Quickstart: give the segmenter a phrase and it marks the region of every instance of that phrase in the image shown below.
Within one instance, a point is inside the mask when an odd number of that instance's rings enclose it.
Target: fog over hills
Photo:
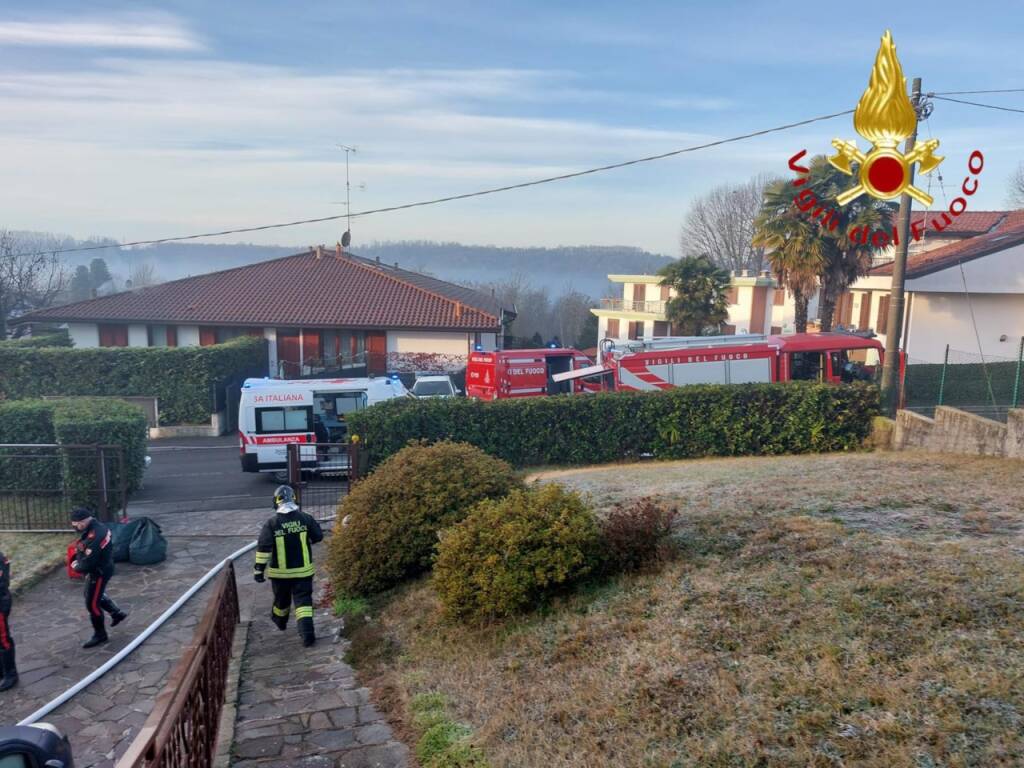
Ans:
[[[608,273],[653,273],[671,261],[669,257],[626,246],[575,246],[522,248],[470,245],[424,241],[353,243],[350,250],[357,255],[427,273],[445,280],[466,284],[487,283],[516,278],[536,287],[546,287],[553,297],[564,293],[569,287],[596,298],[606,294]],[[230,268],[300,252],[309,246],[267,246],[243,244],[168,243],[138,248],[100,250],[66,254],[65,258],[72,268],[99,256],[105,259],[111,272],[126,279],[140,264],[152,264],[156,278],[164,281],[201,273]],[[70,238],[59,238],[62,247],[71,247]],[[104,242],[98,238],[80,244]]]

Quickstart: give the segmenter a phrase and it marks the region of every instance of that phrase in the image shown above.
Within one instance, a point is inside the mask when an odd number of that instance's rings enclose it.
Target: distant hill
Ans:
[[[597,298],[606,294],[608,273],[653,273],[671,261],[669,257],[626,246],[576,246],[523,248],[469,245],[426,241],[377,242],[351,247],[354,253],[367,258],[376,259],[458,283],[489,283],[517,277],[536,287],[546,286],[552,296],[560,295],[568,287]],[[167,243],[118,251],[114,249],[67,254],[67,260],[73,268],[98,256],[105,258],[111,272],[124,279],[138,263],[151,263],[159,280],[168,280],[243,265],[296,253],[309,246],[265,246],[246,244]],[[59,239],[63,247],[71,247],[74,241],[63,237]]]

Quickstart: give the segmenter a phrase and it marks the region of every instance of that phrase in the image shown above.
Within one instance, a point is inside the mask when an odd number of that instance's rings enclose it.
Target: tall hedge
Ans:
[[[267,343],[260,338],[242,337],[222,344],[203,347],[147,348],[140,347],[67,349],[57,348],[0,348],[0,393],[9,399],[49,396],[146,396],[159,398],[160,425],[208,423],[215,406],[215,390],[227,381],[239,381],[249,376],[265,376],[267,371]]]
[[[0,443],[38,443],[68,445],[115,445],[124,448],[124,477],[127,493],[141,488],[148,431],[146,417],[141,409],[117,400],[76,398],[72,399],[11,401],[0,403]],[[96,489],[97,454],[86,451],[55,451],[51,449],[18,449],[14,451],[0,451],[0,490],[65,490],[74,503],[91,503]],[[121,480],[118,466],[111,457],[106,464],[110,488],[117,489]],[[11,458],[12,453],[18,453],[22,458]],[[23,458],[34,454],[39,458]]]
[[[347,417],[351,434],[361,437],[373,465],[402,448],[410,439],[465,441],[517,466],[590,464],[650,455],[662,459],[850,450],[859,446],[870,431],[872,418],[878,411],[878,389],[873,385],[863,383],[839,386],[794,381],[786,384],[698,385],[651,393],[614,393],[512,399],[489,402],[468,399],[390,400]]]

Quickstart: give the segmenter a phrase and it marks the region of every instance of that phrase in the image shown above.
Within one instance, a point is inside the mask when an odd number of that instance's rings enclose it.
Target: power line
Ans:
[[[987,104],[965,100],[950,98],[945,96],[941,96],[936,94],[933,98],[945,101],[985,108],[1003,111],[1019,113],[1024,113],[1024,109],[1014,108]]]
[[[926,95],[930,97],[937,96],[960,95],[993,94],[991,93],[1017,93],[1024,92],[1024,88],[1013,88],[1009,89],[968,90],[959,91],[931,92]]]
[[[186,235],[134,241],[107,245],[95,245],[20,254],[16,256],[53,255],[64,253],[89,251],[166,243],[285,228],[309,224],[334,221],[350,217],[359,217],[445,203],[531,187],[580,177],[663,159],[795,128],[851,114],[855,111],[850,109],[807,119],[654,155],[569,173],[467,193],[357,212],[269,224]]]

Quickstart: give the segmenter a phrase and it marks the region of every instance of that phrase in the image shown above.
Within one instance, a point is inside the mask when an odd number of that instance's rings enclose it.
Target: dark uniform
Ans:
[[[262,583],[265,576],[270,578],[274,598],[271,618],[281,631],[286,629],[291,605],[294,601],[298,629],[306,646],[312,645],[315,641],[313,618],[313,581],[314,569],[311,546],[323,540],[322,530],[315,519],[302,511],[292,501],[289,487],[286,500],[278,505],[276,514],[264,524],[259,536],[255,558],[255,580]],[[274,499],[281,499],[280,488]]]
[[[3,676],[0,680],[0,691],[5,691],[17,684],[18,680],[18,675],[15,662],[15,644],[10,632],[8,621],[11,607],[10,582],[10,563],[1,551],[0,553],[0,672]]]
[[[86,529],[81,532],[80,540],[77,544],[76,570],[86,575],[84,594],[85,602],[94,631],[93,638],[83,647],[92,647],[108,640],[103,612],[111,614],[113,627],[127,617],[106,594],[106,589],[114,571],[112,536],[109,528],[94,518]]]

